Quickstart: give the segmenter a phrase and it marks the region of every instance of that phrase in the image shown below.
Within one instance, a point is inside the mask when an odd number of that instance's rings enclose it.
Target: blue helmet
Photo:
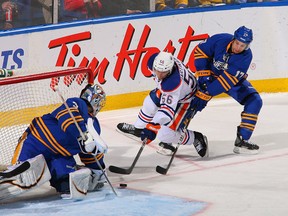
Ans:
[[[242,42],[248,45],[252,42],[253,38],[253,34],[252,29],[247,28],[244,26],[242,26],[238,28],[234,33],[234,38],[241,42]]]

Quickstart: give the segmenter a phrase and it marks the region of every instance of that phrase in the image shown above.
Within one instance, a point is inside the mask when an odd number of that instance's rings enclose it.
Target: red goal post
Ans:
[[[93,84],[94,78],[92,70],[88,68],[70,68],[72,69],[67,69],[36,73],[18,70],[15,74],[15,76],[0,79],[0,96],[1,100],[0,113],[0,164],[10,164],[16,146],[20,137],[34,117],[40,116],[44,114],[52,111],[59,106],[62,102],[58,95],[55,91],[55,87],[58,87],[65,99],[72,97],[78,97],[81,91],[88,83]]]

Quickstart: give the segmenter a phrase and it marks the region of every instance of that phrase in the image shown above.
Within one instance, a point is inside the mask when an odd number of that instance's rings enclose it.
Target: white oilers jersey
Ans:
[[[188,69],[186,67],[181,61],[174,57],[175,63],[172,71],[170,75],[164,79],[160,81],[158,81],[156,76],[155,80],[158,88],[161,92],[160,104],[160,108],[157,112],[152,121],[161,125],[168,125],[173,119],[173,117],[175,122],[175,116],[177,111],[180,106],[184,104],[188,107],[196,92],[198,87],[197,81],[195,77],[192,72]]]

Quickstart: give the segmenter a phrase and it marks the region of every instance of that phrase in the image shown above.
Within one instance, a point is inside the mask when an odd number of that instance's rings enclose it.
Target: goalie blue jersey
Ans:
[[[238,54],[231,53],[231,48],[233,40],[233,35],[224,33],[214,35],[198,45],[195,49],[195,66],[198,74],[206,74],[210,77],[207,83],[207,90],[212,97],[221,93],[229,91],[232,87],[245,80],[248,69],[252,60],[252,53],[250,48]],[[201,79],[200,82],[201,85]]]
[[[88,167],[93,169],[98,168],[95,158],[91,155],[82,153],[77,140],[80,136],[80,133],[64,104],[62,105],[49,114],[34,118],[30,125],[22,136],[15,152],[12,162],[13,164],[17,161],[23,161],[41,154],[43,154],[48,165],[54,160],[58,158],[65,158],[72,161],[66,165],[74,165],[73,155],[79,154],[81,161]],[[86,125],[88,118],[93,118],[93,124],[96,131],[100,134],[101,131],[99,123],[96,117],[89,115],[86,101],[80,98],[70,98],[66,101],[75,119],[83,132],[87,131]],[[102,161],[103,154],[98,154],[97,158]],[[49,167],[50,171],[54,167]]]

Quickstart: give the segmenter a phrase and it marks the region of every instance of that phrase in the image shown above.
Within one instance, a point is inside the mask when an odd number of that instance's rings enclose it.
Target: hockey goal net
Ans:
[[[0,164],[10,164],[16,146],[20,137],[29,125],[33,118],[51,112],[62,103],[61,99],[55,90],[56,86],[59,90],[65,99],[72,97],[78,97],[82,89],[89,83],[93,84],[94,78],[91,69],[85,68],[72,68],[63,70],[29,74],[29,72],[19,70],[14,76],[6,78],[0,79],[0,96],[1,100],[0,115]]]

